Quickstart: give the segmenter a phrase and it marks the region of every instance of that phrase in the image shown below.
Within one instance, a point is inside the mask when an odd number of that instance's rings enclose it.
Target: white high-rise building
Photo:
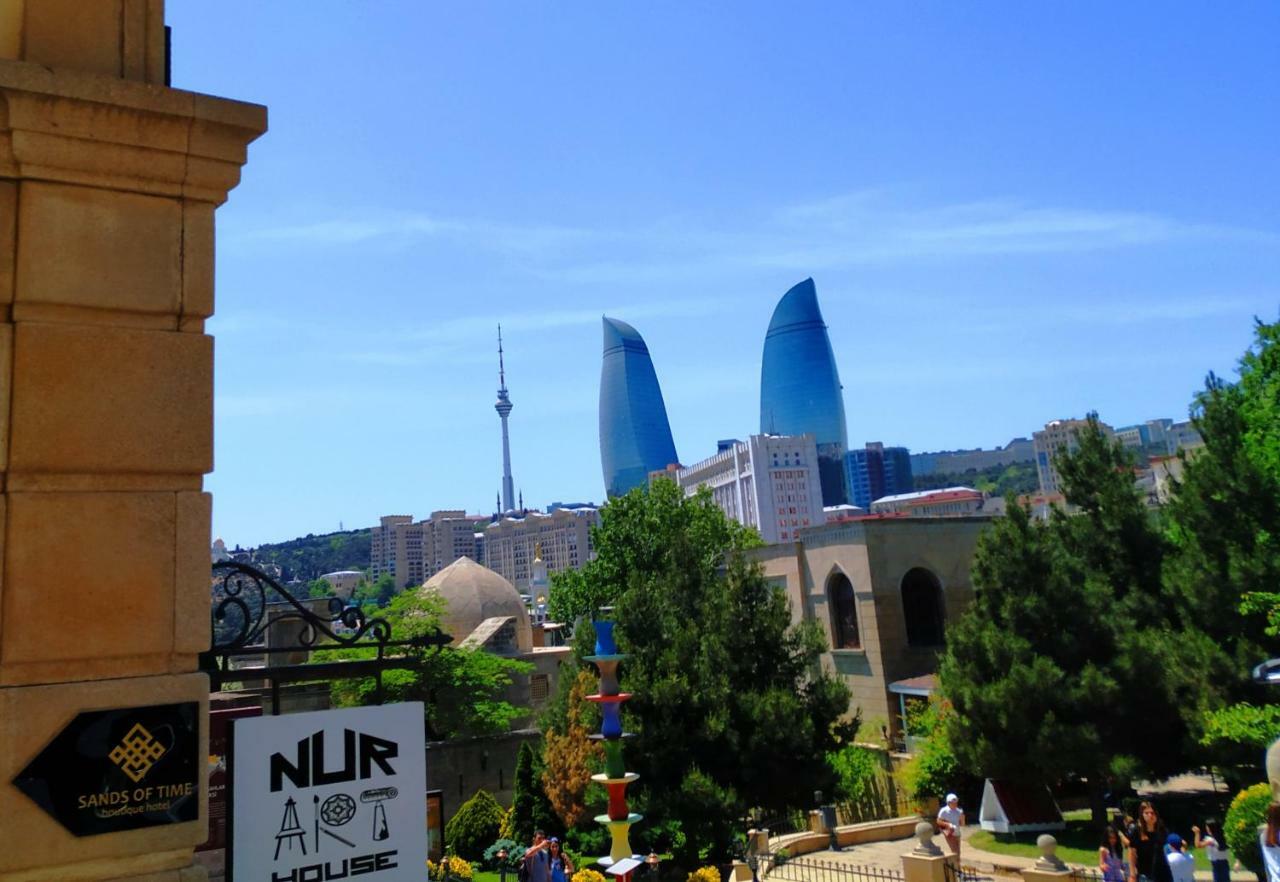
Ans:
[[[1057,494],[1061,492],[1059,475],[1052,461],[1063,448],[1073,452],[1078,446],[1078,433],[1089,424],[1085,419],[1064,419],[1049,421],[1044,429],[1033,434],[1033,444],[1041,494]],[[1115,433],[1111,426],[1099,421],[1099,426],[1105,436],[1114,439]]]
[[[745,441],[722,441],[717,455],[676,471],[676,479],[686,496],[693,496],[702,485],[708,487],[716,504],[731,518],[756,529],[767,544],[795,541],[799,530],[825,523],[816,444],[812,433],[796,436],[752,435]]]

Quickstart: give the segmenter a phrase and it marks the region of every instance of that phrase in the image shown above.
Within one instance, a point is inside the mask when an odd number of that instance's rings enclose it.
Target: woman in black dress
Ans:
[[[1154,882],[1172,882],[1172,875],[1164,854],[1164,846],[1168,835],[1164,824],[1152,804],[1145,801],[1140,804],[1138,820],[1128,833],[1130,858],[1129,877],[1130,882],[1138,882],[1142,878]]]

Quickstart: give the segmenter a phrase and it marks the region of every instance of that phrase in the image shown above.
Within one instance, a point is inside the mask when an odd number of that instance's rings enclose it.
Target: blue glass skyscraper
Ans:
[[[603,357],[600,388],[599,421],[601,460],[606,491],[609,496],[623,495],[635,487],[647,484],[649,472],[663,469],[678,461],[660,387],[646,344],[634,328],[622,321],[605,317],[603,321]]]
[[[824,505],[846,504],[849,500],[844,459],[847,448],[847,432],[842,390],[829,337],[818,305],[814,281],[810,278],[792,287],[782,298],[775,309],[765,338],[761,383],[761,432],[768,434],[793,435],[812,433],[816,440],[819,457],[819,471]]]

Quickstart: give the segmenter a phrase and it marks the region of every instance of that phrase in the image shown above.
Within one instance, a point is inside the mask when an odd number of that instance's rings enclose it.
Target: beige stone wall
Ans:
[[[249,142],[266,129],[265,108],[165,88],[162,0],[0,0],[0,482],[0,880],[144,878],[157,881],[192,878],[191,849],[205,838],[203,794],[199,822],[76,839],[12,786],[10,780],[79,711],[185,701],[208,702],[208,680],[197,672],[197,654],[208,647],[210,496],[202,491],[203,475],[212,468],[212,339],[202,332],[213,307],[214,210],[237,182]]]
[[[969,572],[978,535],[991,521],[986,518],[903,518],[834,524],[803,532],[801,542],[771,546],[759,553],[766,576],[785,586],[792,606],[793,621],[811,620],[818,623],[832,646],[834,623],[828,588],[829,580],[837,571],[848,577],[853,587],[862,649],[831,649],[821,657],[823,670],[840,678],[851,692],[851,710],[861,709],[864,722],[878,717],[895,727],[898,700],[887,691],[890,682],[936,671],[936,649],[911,647],[907,643],[901,591],[903,577],[914,567],[924,567],[937,576],[943,588],[947,622],[953,622],[973,598]]]

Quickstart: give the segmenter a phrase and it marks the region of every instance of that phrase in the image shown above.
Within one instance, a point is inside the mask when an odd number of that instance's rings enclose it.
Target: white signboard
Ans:
[[[235,720],[231,772],[233,778],[231,864],[234,882],[322,882],[339,879],[379,882],[422,882],[426,877],[426,842],[424,710],[421,702]]]

